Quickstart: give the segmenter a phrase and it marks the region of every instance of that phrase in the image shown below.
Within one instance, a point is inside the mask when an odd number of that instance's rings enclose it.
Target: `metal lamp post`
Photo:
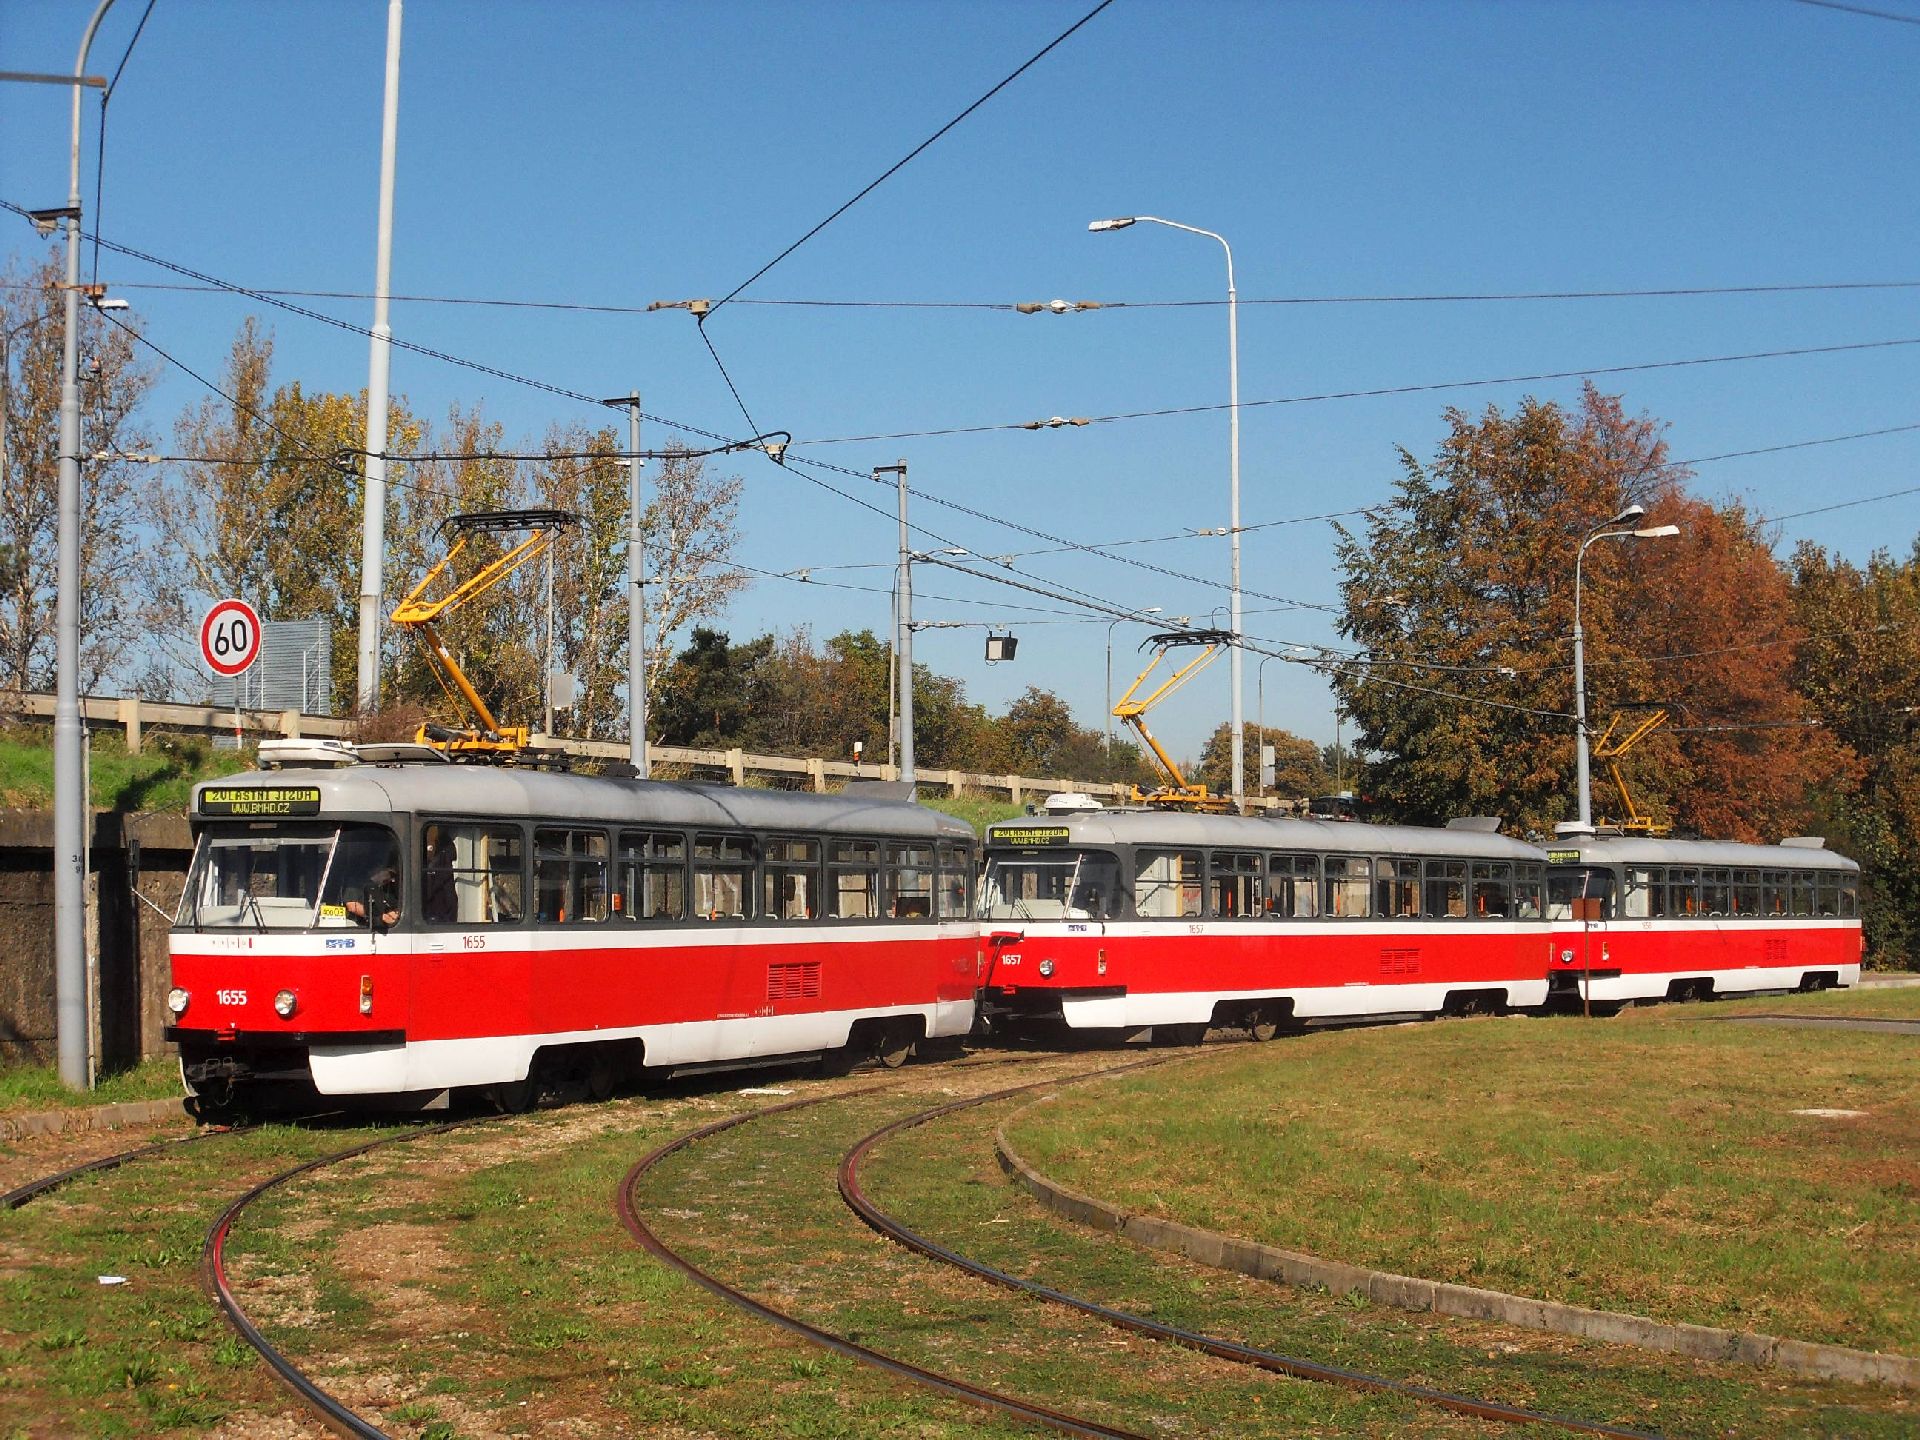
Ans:
[[[1231,492],[1230,501],[1231,605],[1230,628],[1235,639],[1230,660],[1232,694],[1231,717],[1232,794],[1237,809],[1245,809],[1243,685],[1243,656],[1240,642],[1242,614],[1240,536],[1240,425],[1238,397],[1237,328],[1237,303],[1231,247],[1219,233],[1153,216],[1141,215],[1092,221],[1088,228],[1092,233],[1123,229],[1138,223],[1152,223],[1217,240],[1226,254],[1229,331],[1230,437]]]
[[[1573,640],[1577,761],[1577,828],[1580,833],[1592,833],[1589,748],[1584,673],[1584,634],[1582,622],[1582,577],[1584,556],[1589,546],[1602,539],[1654,539],[1678,536],[1680,527],[1671,524],[1641,529],[1612,529],[1642,518],[1646,515],[1645,506],[1633,503],[1586,535],[1576,554],[1575,605]]]

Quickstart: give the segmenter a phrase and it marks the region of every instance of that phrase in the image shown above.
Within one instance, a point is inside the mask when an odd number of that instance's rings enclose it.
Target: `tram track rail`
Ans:
[[[264,1179],[229,1204],[209,1229],[202,1249],[201,1276],[211,1297],[240,1338],[259,1355],[280,1381],[336,1434],[356,1440],[390,1440],[389,1432],[381,1430],[313,1381],[304,1371],[265,1337],[234,1293],[226,1265],[225,1246],[235,1222],[252,1203],[297,1177],[386,1147],[432,1137],[502,1118],[491,1116],[477,1116],[385,1136],[303,1162]]]
[[[239,1132],[237,1127],[221,1127],[147,1144],[84,1162],[24,1183],[0,1195],[0,1210],[15,1210],[84,1176],[111,1171],[139,1160],[164,1154],[185,1146]]]
[[[842,1356],[954,1399],[1064,1434],[1119,1440],[1150,1440],[1146,1433],[1124,1429],[925,1368],[832,1332],[749,1295],[707,1271],[661,1237],[641,1216],[634,1189],[661,1163],[699,1143],[753,1121],[814,1107],[835,1099],[849,1099],[882,1093],[889,1087],[871,1086],[842,1094],[804,1098],[717,1120],[657,1147],[634,1164],[617,1188],[614,1207],[623,1225],[646,1251],[714,1296],[743,1311]]]
[[[1507,1424],[1552,1426],[1568,1432],[1617,1440],[1660,1440],[1658,1434],[1501,1404],[1267,1350],[1159,1322],[1005,1272],[922,1236],[883,1210],[869,1197],[860,1181],[860,1165],[882,1143],[902,1133],[964,1111],[1012,1098],[1049,1085],[1077,1083],[1139,1066],[1120,1066],[1065,1079],[1043,1080],[949,1103],[889,1123],[859,1140],[844,1155],[837,1175],[840,1193],[847,1206],[875,1232],[913,1252],[1008,1289],[1070,1309],[1125,1331],[1299,1380],[1338,1385],[1351,1390],[1395,1396],[1454,1413]]]

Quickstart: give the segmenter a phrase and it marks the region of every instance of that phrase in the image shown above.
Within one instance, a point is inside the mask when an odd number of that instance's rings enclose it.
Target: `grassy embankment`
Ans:
[[[192,785],[200,779],[235,773],[252,764],[252,751],[219,751],[203,739],[172,736],[151,737],[140,755],[129,755],[119,731],[101,731],[91,735],[91,804],[99,808],[130,812],[184,812]],[[53,802],[53,765],[50,731],[14,728],[0,731],[0,809],[48,809]]]
[[[1073,1092],[1022,1117],[1010,1137],[1033,1164],[1060,1182],[1130,1208],[1359,1265],[1653,1317],[1920,1354],[1920,1071],[1912,1035],[1727,1023],[1739,1009],[1920,1017],[1920,991],[1777,998],[1740,1006],[1637,1009],[1614,1021],[1516,1019],[1310,1036],[1289,1044],[1228,1050],[1179,1071]],[[1818,1109],[1859,1112],[1834,1118],[1798,1113]]]

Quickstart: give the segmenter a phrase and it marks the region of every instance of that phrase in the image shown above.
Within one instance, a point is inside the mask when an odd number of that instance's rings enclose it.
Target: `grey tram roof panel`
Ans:
[[[1416,855],[1545,862],[1544,850],[1513,837],[1477,831],[1306,818],[1275,818],[1205,815],[1168,811],[1108,809],[1006,821],[987,827],[987,843],[992,844],[999,828],[1067,828],[1071,842],[1086,845],[1191,846],[1353,854]]]
[[[1692,840],[1621,835],[1617,836],[1567,837],[1547,847],[1555,854],[1577,850],[1583,863],[1726,867],[1731,868],[1823,870],[1858,872],[1858,862],[1832,851],[1805,845],[1751,845],[1728,841]]]
[[[198,817],[200,792],[207,787],[273,789],[310,786],[321,792],[322,813],[404,813],[617,824],[814,831],[967,841],[974,835],[967,823],[907,801],[883,798],[749,789],[718,784],[593,777],[480,765],[400,764],[250,772],[198,784],[194,787],[193,812]]]

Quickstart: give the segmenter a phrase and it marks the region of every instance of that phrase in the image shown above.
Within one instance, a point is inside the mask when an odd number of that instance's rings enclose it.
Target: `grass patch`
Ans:
[[[180,1098],[183,1094],[177,1060],[157,1057],[130,1068],[102,1076],[92,1092],[75,1093],[61,1082],[56,1065],[18,1066],[0,1069],[0,1112],[81,1109],[133,1101]]]
[[[1783,996],[1755,997],[1715,1002],[1710,1010],[1699,1012],[1703,1015],[1773,1014],[1920,1021],[1920,986],[1874,986]]]
[[[923,794],[917,802],[928,808],[964,821],[972,826],[977,834],[984,834],[986,825],[1018,817],[1026,813],[1024,805],[1017,805],[1009,801],[975,794],[932,796]]]
[[[1718,1023],[1719,1007],[1660,1007],[1609,1021],[1509,1020],[1319,1034],[1279,1045],[1235,1049],[1159,1074],[1073,1091],[1021,1118],[1011,1137],[1029,1160],[1058,1181],[1126,1207],[1363,1266],[1655,1317],[1920,1354],[1920,1076],[1910,1036]],[[1862,1110],[1861,1118],[1830,1120],[1792,1113],[1811,1108]]]
[[[140,756],[128,755],[122,732],[107,730],[90,733],[90,802],[94,807],[127,812],[185,812],[192,785],[199,780],[236,773],[253,765],[253,751],[214,750],[208,738],[150,734]],[[0,808],[43,809],[52,806],[53,764],[50,731],[17,725],[0,731]]]

